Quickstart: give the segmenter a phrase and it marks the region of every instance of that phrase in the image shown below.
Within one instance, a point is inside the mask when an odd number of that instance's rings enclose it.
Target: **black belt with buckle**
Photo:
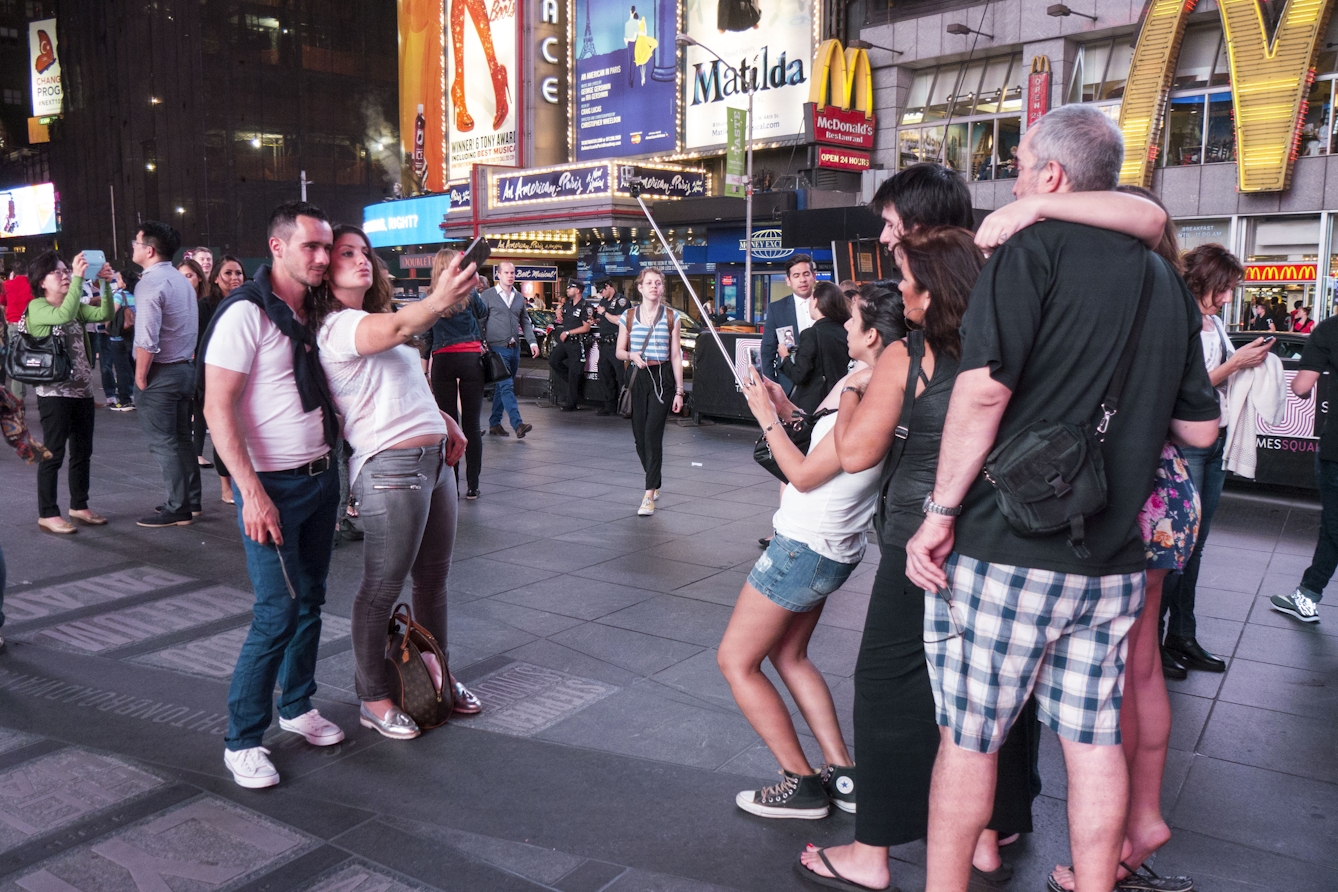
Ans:
[[[270,473],[277,473],[295,475],[317,476],[329,470],[331,466],[331,456],[329,452],[324,455],[304,465]]]

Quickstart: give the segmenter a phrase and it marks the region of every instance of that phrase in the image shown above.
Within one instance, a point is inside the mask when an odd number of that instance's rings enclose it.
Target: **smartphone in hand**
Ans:
[[[484,236],[478,236],[466,249],[460,263],[461,270],[473,263],[477,269],[481,269],[484,263],[491,254],[491,248]]]
[[[88,265],[88,270],[87,274],[89,278],[96,277],[106,263],[105,252],[101,250],[86,249],[82,253]]]

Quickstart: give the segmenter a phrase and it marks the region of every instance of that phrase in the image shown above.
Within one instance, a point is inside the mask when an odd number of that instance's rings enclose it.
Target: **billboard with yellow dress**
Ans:
[[[398,0],[399,52],[399,128],[401,147],[401,170],[400,183],[405,194],[443,191],[447,179],[443,106],[444,97],[443,66],[442,0]]]

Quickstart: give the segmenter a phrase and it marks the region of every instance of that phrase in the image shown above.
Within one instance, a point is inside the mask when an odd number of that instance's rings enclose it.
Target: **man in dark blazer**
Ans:
[[[793,390],[794,384],[779,371],[782,359],[779,348],[783,338],[789,351],[794,349],[801,331],[811,325],[807,309],[807,301],[813,292],[816,282],[813,259],[808,254],[794,254],[786,262],[786,280],[793,295],[770,301],[765,318],[760,356],[762,375],[779,383],[788,395]]]

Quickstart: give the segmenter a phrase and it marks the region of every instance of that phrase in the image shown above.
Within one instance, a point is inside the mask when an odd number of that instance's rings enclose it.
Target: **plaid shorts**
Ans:
[[[1087,744],[1119,745],[1119,719],[1127,635],[1144,601],[1144,573],[1092,577],[982,562],[956,553],[945,564],[951,603],[936,593],[926,592],[924,639],[939,725],[951,729],[957,746],[983,753],[997,752],[1034,687],[1041,720],[1066,740]]]

